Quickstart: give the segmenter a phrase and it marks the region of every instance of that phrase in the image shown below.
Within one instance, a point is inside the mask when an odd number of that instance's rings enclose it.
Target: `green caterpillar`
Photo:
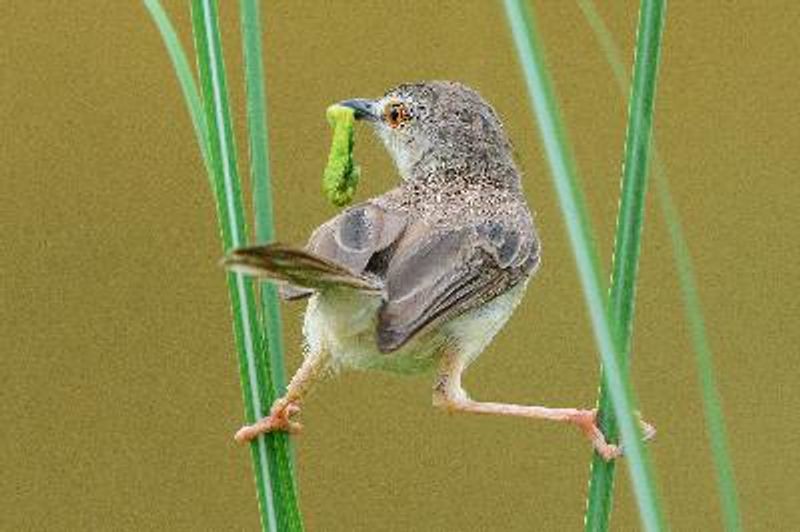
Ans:
[[[322,182],[323,191],[330,202],[339,207],[346,205],[352,201],[359,180],[360,170],[353,160],[352,154],[354,145],[354,113],[352,109],[335,104],[329,107],[326,112],[326,117],[333,130],[333,137],[327,164],[324,171]]]

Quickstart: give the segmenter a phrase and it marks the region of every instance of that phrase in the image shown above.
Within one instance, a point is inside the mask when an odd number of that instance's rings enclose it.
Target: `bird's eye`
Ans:
[[[384,117],[390,127],[397,128],[407,122],[410,116],[406,107],[401,103],[388,103],[384,111]]]

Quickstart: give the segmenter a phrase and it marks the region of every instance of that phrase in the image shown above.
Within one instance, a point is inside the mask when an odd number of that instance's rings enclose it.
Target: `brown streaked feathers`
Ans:
[[[458,224],[434,223],[422,216],[412,216],[406,206],[386,208],[386,199],[392,197],[392,193],[349,208],[314,231],[304,251],[276,244],[235,250],[226,260],[226,265],[238,270],[284,282],[281,294],[287,299],[296,299],[335,287],[382,293],[384,302],[378,314],[377,343],[381,352],[388,353],[397,350],[422,330],[453,318],[498,296],[528,276],[539,262],[538,242],[531,223],[509,224],[484,219],[471,221],[460,219]]]

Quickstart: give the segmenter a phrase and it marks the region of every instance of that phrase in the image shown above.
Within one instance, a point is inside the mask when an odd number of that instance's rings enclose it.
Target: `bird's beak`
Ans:
[[[366,99],[352,99],[339,102],[340,105],[354,110],[354,117],[356,120],[377,121],[379,118],[379,114],[377,111],[376,106],[374,101]]]

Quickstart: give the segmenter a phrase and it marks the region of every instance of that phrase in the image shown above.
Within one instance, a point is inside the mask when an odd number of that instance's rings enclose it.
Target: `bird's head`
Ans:
[[[433,81],[401,85],[388,91],[383,97],[376,99],[351,99],[339,103],[354,110],[355,118],[371,124],[393,158],[402,177],[406,180],[422,179],[431,174],[453,169],[482,174],[503,174],[514,167],[510,144],[503,130],[502,123],[493,109],[477,92],[459,83],[444,81]]]

